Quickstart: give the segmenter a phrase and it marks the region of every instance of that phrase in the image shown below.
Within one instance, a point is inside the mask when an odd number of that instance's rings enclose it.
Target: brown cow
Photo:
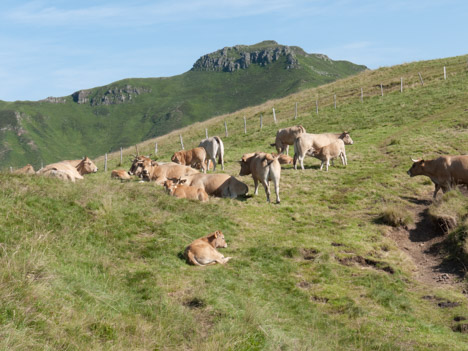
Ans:
[[[286,165],[291,164],[292,166],[293,162],[293,158],[291,156],[283,154],[271,153],[271,155],[275,157],[278,156],[278,160],[281,165]]]
[[[200,174],[197,170],[190,167],[174,163],[167,163],[163,164],[153,161],[152,161],[150,165],[145,165],[141,174],[143,179],[149,181],[155,181],[159,185],[163,185],[165,181],[172,178],[179,179],[182,177],[196,174]]]
[[[302,125],[294,126],[278,130],[276,136],[275,143],[269,145],[276,147],[278,153],[283,153],[285,149],[288,156],[289,145],[293,145],[296,138],[301,134],[306,132],[305,128]]]
[[[322,170],[325,163],[326,165],[326,169],[327,173],[330,164],[330,160],[332,160],[335,158],[340,157],[343,165],[347,165],[347,159],[345,151],[345,145],[343,139],[339,139],[334,142],[321,148],[317,149],[310,149],[307,154],[318,159],[322,161],[321,163],[320,170]]]
[[[270,202],[270,188],[269,184],[271,179],[275,187],[276,197],[276,203],[280,203],[279,190],[279,184],[281,171],[281,167],[276,156],[275,158],[270,154],[259,152],[256,153],[252,153],[244,154],[240,162],[241,169],[239,175],[243,176],[251,174],[253,178],[255,187],[254,195],[258,195],[258,182],[260,181],[264,187],[267,198],[267,202]]]
[[[118,170],[113,170],[111,173],[111,179],[120,179],[121,181],[130,180],[131,180],[131,176],[128,171],[121,169],[116,169]]]
[[[76,160],[66,160],[61,162],[68,163],[77,169],[78,172],[82,175],[93,173],[96,173],[98,170],[97,166],[86,156],[82,159]]]
[[[13,174],[23,174],[30,175],[35,174],[35,172],[33,166],[29,164],[27,164],[27,165],[21,168],[14,171],[13,170]]]
[[[248,191],[248,187],[246,184],[227,174],[206,174],[198,173],[200,174],[189,175],[191,176],[182,177],[182,180],[186,179],[186,184],[192,186],[199,187],[205,190],[208,195],[219,197],[235,198],[241,195],[245,195]]]
[[[138,177],[142,177],[142,172],[145,166],[150,166],[153,161],[150,157],[146,156],[135,156],[132,162],[129,172],[130,175],[134,175]]]
[[[345,131],[340,134],[329,133],[319,134],[314,134],[304,133],[300,135],[295,139],[294,144],[294,149],[295,153],[293,162],[294,164],[294,169],[297,169],[297,161],[299,160],[302,170],[304,169],[303,161],[309,150],[313,149],[317,150],[339,139],[342,139],[346,145],[352,145],[353,141],[350,136],[348,132]]]
[[[463,155],[455,156],[445,155],[433,160],[411,160],[414,162],[411,168],[407,172],[410,177],[421,175],[428,176],[436,186],[433,194],[433,198],[436,198],[437,193],[441,188],[444,193],[451,189],[451,187],[460,184],[468,184],[468,155]]]
[[[169,194],[178,198],[184,198],[194,200],[199,200],[203,202],[208,201],[209,197],[204,189],[186,185],[181,183],[180,178],[179,180],[173,179],[169,179],[164,182],[164,187]]]
[[[215,249],[218,248],[226,248],[227,244],[225,240],[224,235],[221,231],[215,231],[207,236],[194,240],[185,250],[184,254],[188,263],[195,265],[202,266],[214,264],[218,263],[223,264],[227,263],[232,257],[225,257]]]
[[[197,164],[201,165],[203,172],[206,173],[205,160],[207,155],[206,150],[202,147],[198,147],[190,150],[182,150],[174,153],[170,161],[183,165],[187,165],[195,168]]]

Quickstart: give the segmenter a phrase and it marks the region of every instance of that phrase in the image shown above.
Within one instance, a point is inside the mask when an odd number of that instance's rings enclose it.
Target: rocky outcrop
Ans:
[[[62,97],[48,97],[39,101],[42,102],[46,102],[58,104],[59,103],[66,103],[66,98]]]
[[[112,105],[125,103],[130,101],[136,96],[146,93],[151,92],[151,89],[139,87],[132,87],[131,85],[127,85],[124,87],[111,87],[106,90],[98,90],[94,89],[86,90],[81,90],[72,94],[73,101],[79,104],[90,104],[91,106],[108,105]]]
[[[296,56],[297,52],[296,48],[287,46],[279,45],[275,42],[265,42],[265,47],[261,48],[262,43],[252,46],[242,46],[226,47],[214,53],[203,56],[195,62],[191,71],[216,71],[233,72],[241,69],[245,69],[254,64],[261,66],[265,66],[284,58],[286,69],[292,69],[300,67]]]

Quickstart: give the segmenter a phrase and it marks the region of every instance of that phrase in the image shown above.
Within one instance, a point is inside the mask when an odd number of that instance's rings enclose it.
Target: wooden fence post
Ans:
[[[228,137],[228,130],[227,123],[228,122],[224,121],[225,131],[225,137]]]
[[[336,94],[334,94],[334,108],[336,111]]]
[[[276,114],[275,113],[275,109],[274,108],[272,109],[273,113],[274,123],[277,124]]]
[[[10,165],[10,173],[14,172],[13,171],[13,169]]]
[[[120,149],[120,161],[119,166],[122,166],[123,159],[122,148],[121,146]]]
[[[206,127],[205,129],[205,134],[207,140],[208,138],[208,131]]]
[[[246,119],[245,115],[243,118],[244,122],[244,134],[247,134]]]
[[[154,152],[156,156],[157,152],[158,154],[158,144],[156,141],[155,146]]]
[[[263,116],[261,113],[260,118],[260,129],[262,129],[263,125],[263,121],[262,120]]]
[[[294,119],[297,119],[298,113],[297,115],[297,110],[298,104],[296,101],[295,106],[295,114]]]
[[[105,156],[105,160],[104,171],[107,172],[107,168],[108,156],[106,152]]]
[[[184,150],[184,146],[182,136],[183,135],[179,134],[181,146],[182,150]]]
[[[401,81],[400,90],[401,94],[403,91],[403,79],[401,76]]]
[[[318,99],[316,99],[316,114],[318,115],[319,114],[318,107]]]
[[[380,86],[381,90],[381,95],[383,98],[383,85],[381,82]]]
[[[421,73],[419,72],[418,74],[420,79],[421,85],[424,85],[424,83]]]

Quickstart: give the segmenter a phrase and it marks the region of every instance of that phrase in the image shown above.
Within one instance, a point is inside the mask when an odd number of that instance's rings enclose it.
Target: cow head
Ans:
[[[418,160],[412,159],[413,163],[412,167],[407,171],[407,174],[411,177],[413,177],[419,175],[423,175],[425,174],[424,169],[425,165],[424,160]]]
[[[251,168],[250,161],[253,156],[255,156],[255,153],[246,153],[248,154],[244,154],[239,162],[239,163],[241,167],[239,175],[242,176],[248,175],[251,174]]]
[[[145,162],[142,168],[140,177],[144,180],[149,181],[151,180],[151,174],[153,170],[154,167],[158,167],[158,163],[155,161],[151,161],[150,159],[150,162]]]
[[[351,139],[350,134],[346,131],[345,131],[340,135],[339,139],[340,137],[346,145],[351,145],[353,144],[353,140]]]
[[[92,173],[96,173],[98,170],[97,166],[87,157],[84,157],[81,161],[76,167],[77,171],[82,175]]]
[[[129,174],[131,175],[135,175],[139,177],[143,176],[142,175],[143,169],[150,164],[151,164],[152,160],[149,157],[145,156],[135,156],[134,160],[132,162],[131,169],[130,167]]]
[[[224,235],[221,231],[217,230],[208,236],[208,239],[214,248],[226,248],[227,246]]]
[[[179,151],[180,152],[175,152],[173,156],[171,157],[171,161],[179,164],[182,164],[183,157],[181,152]]]

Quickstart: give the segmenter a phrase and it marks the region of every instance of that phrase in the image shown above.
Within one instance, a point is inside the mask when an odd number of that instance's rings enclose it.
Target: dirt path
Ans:
[[[428,208],[432,201],[429,194],[426,198],[420,199],[409,197],[404,199],[414,204],[411,209],[407,209],[413,212],[414,224],[403,228],[394,228],[389,232],[389,236],[396,242],[400,249],[408,255],[413,260],[415,267],[413,274],[416,279],[424,283],[432,285],[437,284],[441,284],[458,285],[465,272],[464,267],[459,263],[452,261],[444,260],[444,255],[441,243],[446,238],[442,229],[433,224],[428,213]]]

